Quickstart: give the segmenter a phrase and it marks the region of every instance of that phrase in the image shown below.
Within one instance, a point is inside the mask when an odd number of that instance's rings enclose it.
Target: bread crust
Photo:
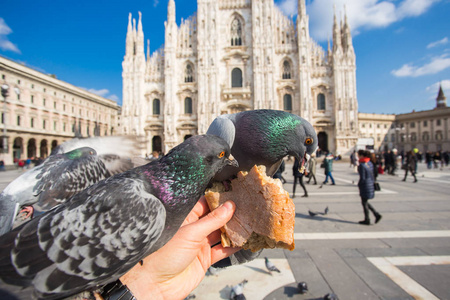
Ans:
[[[268,177],[265,172],[265,166],[255,166],[248,172],[239,172],[236,179],[231,181],[232,190],[227,192],[217,192],[217,186],[206,192],[205,196],[211,211],[228,200],[234,201],[236,205],[236,210],[233,217],[222,229],[222,245],[225,247],[241,247],[255,252],[265,248],[282,248],[291,250],[295,249],[294,236],[295,214],[295,206],[287,191],[283,189],[282,184],[280,180]]]

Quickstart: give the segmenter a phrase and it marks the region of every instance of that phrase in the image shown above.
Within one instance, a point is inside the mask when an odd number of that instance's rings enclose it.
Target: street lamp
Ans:
[[[9,85],[5,84],[4,83],[1,87],[1,93],[4,99],[3,112],[3,153],[8,153],[7,128],[6,120],[7,120],[6,116],[7,108],[7,104],[6,100],[9,94]],[[17,95],[20,95],[20,89],[17,87],[15,87],[14,90]]]

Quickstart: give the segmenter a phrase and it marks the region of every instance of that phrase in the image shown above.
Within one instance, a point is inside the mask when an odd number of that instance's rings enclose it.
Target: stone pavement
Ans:
[[[333,175],[337,185],[322,185],[323,169],[317,168],[318,185],[306,184],[309,198],[302,198],[303,192],[299,185],[295,199],[296,211],[295,239],[296,247],[295,251],[280,250],[264,250],[261,257],[250,263],[219,271],[216,275],[208,275],[194,292],[196,299],[228,299],[232,287],[245,279],[249,281],[244,288],[244,294],[248,300],[297,299],[322,299],[324,295],[331,292],[336,294],[341,300],[362,299],[450,299],[450,225],[450,168],[426,170],[424,163],[419,166],[418,183],[413,183],[410,174],[406,182],[401,182],[402,176],[380,175],[379,180],[382,189],[370,203],[384,216],[378,224],[369,226],[359,225],[358,221],[364,219],[357,186],[358,176],[347,162],[335,162]],[[0,191],[23,171],[13,170],[0,173]],[[292,193],[292,163],[288,162],[284,176],[287,181],[285,188]],[[269,258],[282,272],[271,274],[265,269],[264,256]],[[305,295],[297,293],[296,286],[301,280],[307,283],[309,290]],[[323,212],[327,206],[329,210],[327,215],[310,216],[307,210]]]
[[[357,185],[359,175],[345,162],[336,162],[333,174],[337,185],[321,185],[324,178],[323,169],[317,168],[318,185],[305,184],[310,197],[302,199],[303,189],[297,185],[295,201],[296,209],[295,250],[264,250],[260,258],[249,264],[219,271],[216,275],[208,275],[194,292],[196,299],[228,299],[231,287],[247,279],[243,292],[247,299],[322,299],[325,294],[334,292],[341,300],[362,299],[450,299],[450,226],[450,168],[426,170],[424,163],[419,165],[418,183],[412,183],[413,179],[409,174],[406,182],[402,182],[404,171],[400,170],[400,176],[380,175],[378,180],[382,188],[370,202],[384,216],[377,225],[365,226],[357,223],[364,218]],[[287,181],[285,188],[292,193],[292,164],[287,164],[284,176]],[[270,274],[264,265],[266,255],[282,272]],[[297,283],[303,281],[307,283],[309,291],[303,295],[297,292]],[[307,210],[323,212],[327,206],[329,210],[327,215],[310,216]]]

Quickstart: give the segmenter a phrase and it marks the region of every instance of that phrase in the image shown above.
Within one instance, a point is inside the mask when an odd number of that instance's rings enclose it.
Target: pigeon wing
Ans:
[[[34,188],[33,193],[38,196],[38,207],[45,211],[65,201],[69,198],[101,180],[105,179],[111,176],[101,159],[95,155],[86,156],[74,159],[70,159],[62,155],[53,155],[48,158],[40,170],[39,174],[36,176],[37,182]]]
[[[220,116],[215,119],[211,124],[208,129],[206,133],[207,134],[215,135],[220,137],[226,141],[230,147],[230,148],[233,146],[235,138],[235,126],[233,122],[228,118],[228,114],[224,116]]]
[[[136,178],[112,177],[76,195],[66,203],[27,223],[19,232],[13,231],[7,235],[15,234],[13,242],[5,240],[5,246],[0,246],[0,279],[13,284],[26,285],[32,280],[36,295],[41,298],[51,299],[65,297],[116,280],[148,254],[152,247],[159,238],[164,228],[166,216],[165,209],[159,199],[146,191],[144,182]]]

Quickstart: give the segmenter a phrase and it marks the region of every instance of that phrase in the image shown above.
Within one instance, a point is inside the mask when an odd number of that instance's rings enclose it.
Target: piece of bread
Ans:
[[[255,252],[265,248],[282,248],[292,250],[295,248],[294,239],[295,207],[293,202],[288,193],[283,188],[280,180],[271,178],[266,175],[265,166],[255,166],[248,172],[239,172],[236,179],[231,181],[231,191],[225,192],[223,188],[220,188],[220,184],[207,191],[205,196],[211,211],[228,200],[232,200],[236,205],[236,210],[234,215],[230,221],[222,228],[222,235],[221,242],[224,247],[241,247]]]

